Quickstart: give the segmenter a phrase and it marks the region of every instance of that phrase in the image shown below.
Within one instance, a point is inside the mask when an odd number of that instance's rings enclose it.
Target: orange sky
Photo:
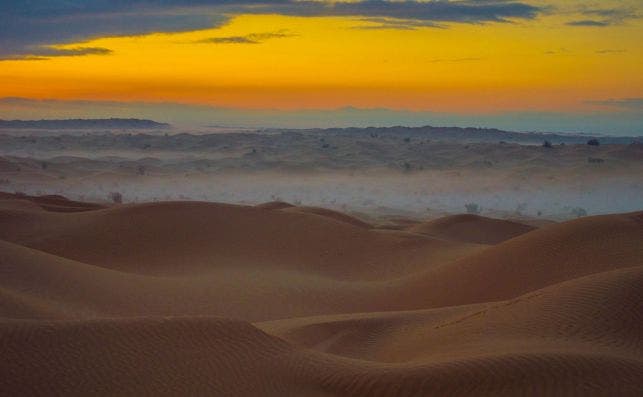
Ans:
[[[278,15],[237,15],[222,27],[189,32],[93,39],[56,48],[100,47],[112,50],[109,55],[62,56],[41,60],[0,61],[0,97],[172,102],[242,108],[292,109],[335,108],[346,106],[476,113],[507,111],[575,111],[592,109],[585,101],[618,98],[637,98],[643,95],[643,23],[638,19],[603,27],[565,25],[574,15],[559,13],[511,23],[466,24],[449,23],[440,28],[425,27],[412,30],[388,29],[365,29],[378,23],[354,17],[297,17]],[[203,40],[250,37],[258,43],[203,42]]]

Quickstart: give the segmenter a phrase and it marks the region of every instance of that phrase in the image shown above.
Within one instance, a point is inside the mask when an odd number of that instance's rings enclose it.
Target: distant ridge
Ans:
[[[525,132],[507,131],[494,128],[453,127],[426,126],[419,127],[398,126],[388,127],[369,127],[361,128],[357,127],[316,129],[267,129],[267,131],[313,132],[328,135],[337,135],[350,134],[356,136],[369,136],[373,137],[384,136],[421,137],[447,142],[482,143],[494,142],[540,144],[546,140],[554,144],[585,144],[588,140],[596,138],[602,143],[613,144],[643,143],[643,137],[637,136],[621,136],[575,133],[535,132]]]
[[[167,128],[171,125],[164,123],[159,123],[151,120],[139,119],[131,119],[111,118],[109,119],[70,119],[48,120],[0,120],[0,129],[7,129],[11,128],[16,129],[100,129],[104,128],[115,129],[156,129]]]

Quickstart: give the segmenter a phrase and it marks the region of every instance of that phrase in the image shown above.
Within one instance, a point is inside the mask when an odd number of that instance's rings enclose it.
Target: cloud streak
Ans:
[[[640,18],[640,16],[635,8],[627,7],[601,8],[592,8],[582,7],[580,13],[587,18],[576,20],[565,23],[569,26],[586,27],[604,27],[623,24],[628,20]]]
[[[610,26],[610,23],[608,21],[586,20],[574,20],[576,21],[571,21],[566,23],[566,25],[570,26],[589,27],[603,27]]]
[[[372,17],[374,18],[361,18],[360,21],[368,24],[354,26],[350,29],[363,30],[415,30],[426,27],[433,28],[444,28],[445,26],[434,22],[405,19],[378,18]]]
[[[279,31],[277,32],[253,33],[241,36],[229,36],[208,38],[197,41],[197,43],[218,44],[260,44],[268,40],[294,37],[298,35],[290,33],[286,31]]]
[[[628,52],[626,51],[628,50],[620,49],[601,49],[603,50],[599,50],[595,51],[596,54],[605,55],[616,54],[620,54]]]
[[[84,47],[66,48],[40,47],[33,52],[38,55],[32,55],[24,57],[17,57],[12,59],[17,60],[46,60],[51,58],[49,57],[64,56],[70,57],[92,55],[108,55],[112,53],[111,49],[100,47]],[[4,58],[0,57],[0,60],[11,60],[11,58]]]
[[[594,105],[610,107],[619,108],[628,110],[643,111],[643,98],[620,98],[618,99],[612,99],[593,101],[586,101],[587,104]]]

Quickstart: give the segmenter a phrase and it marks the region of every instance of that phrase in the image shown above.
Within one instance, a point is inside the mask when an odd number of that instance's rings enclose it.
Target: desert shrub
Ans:
[[[551,148],[553,147],[551,142],[547,140],[545,140],[542,145],[542,147],[547,148]]]
[[[576,216],[578,218],[583,217],[588,215],[587,211],[584,208],[580,207],[575,207],[577,208],[572,208],[571,211],[572,215]]]
[[[109,194],[109,197],[112,201],[113,202],[117,204],[121,204],[123,202],[123,198],[121,193],[119,192],[113,192]]]
[[[598,139],[591,139],[587,141],[587,145],[594,146],[598,146],[600,145],[600,141],[599,143]]]
[[[481,210],[480,206],[478,204],[474,203],[467,203],[469,204],[465,204],[465,206],[467,213],[472,214],[479,214]]]

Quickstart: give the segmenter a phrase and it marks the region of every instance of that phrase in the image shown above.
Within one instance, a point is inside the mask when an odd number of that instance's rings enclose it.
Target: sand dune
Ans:
[[[502,351],[535,349],[551,344],[551,349],[582,349],[583,345],[592,344],[594,354],[603,348],[607,354],[636,357],[641,355],[643,348],[638,342],[643,328],[643,265],[586,276],[546,287],[510,300],[425,310],[324,316],[280,320],[258,323],[259,327],[297,345],[348,357],[386,362],[421,362],[439,358],[450,359],[462,354],[467,355],[474,351],[487,354],[496,351],[502,346]]]
[[[642,373],[640,340],[642,267],[626,271],[597,275],[567,284],[557,285],[511,302],[504,302],[458,317],[456,312],[436,316],[405,313],[407,325],[387,328],[386,335],[374,333],[364,350],[376,352],[380,359],[347,359],[341,354],[320,353],[302,348],[261,332],[247,323],[198,317],[111,319],[58,322],[3,321],[0,325],[4,353],[2,390],[43,394],[52,390],[72,394],[188,394],[211,393],[227,395],[486,395],[638,395]],[[563,306],[560,312],[552,314],[551,307]],[[600,305],[605,294],[608,298],[606,305]],[[402,313],[385,316],[403,318]],[[604,319],[597,324],[596,315]]]
[[[273,202],[268,202],[256,205],[255,207],[270,210],[274,210],[285,209],[295,207],[294,205],[285,202],[279,201],[271,201]]]
[[[402,275],[459,258],[483,248],[472,244],[443,241],[411,233],[370,230],[307,212],[269,211],[245,206],[205,203],[175,202],[117,206],[105,210],[67,214],[4,210],[0,207],[0,238],[55,255],[107,268],[142,274],[173,274],[197,271],[207,272],[215,268],[261,267],[275,266],[342,279],[376,279]]]
[[[452,216],[414,225],[403,231],[378,229],[358,219],[334,211],[273,203],[256,207],[196,202],[132,204],[107,207],[68,201],[61,197],[0,196],[0,395],[177,395],[276,396],[561,395],[638,396],[643,386],[643,212],[593,217],[535,228],[518,223],[473,216]]]
[[[413,226],[407,230],[413,232],[450,240],[483,244],[496,244],[536,229],[531,226],[506,220],[494,219],[470,214],[445,217]]]
[[[296,206],[282,209],[283,211],[292,212],[298,212],[318,215],[324,217],[356,226],[366,228],[370,228],[373,226],[366,222],[361,220],[357,218],[340,212],[318,207],[300,206]]]
[[[86,211],[104,208],[105,207],[99,204],[81,202],[70,200],[62,196],[55,195],[37,196],[27,196],[23,194],[12,194],[0,192],[0,208],[7,208],[12,202],[14,203],[21,202],[25,209],[32,209],[38,207],[48,211],[61,212],[75,212]]]

